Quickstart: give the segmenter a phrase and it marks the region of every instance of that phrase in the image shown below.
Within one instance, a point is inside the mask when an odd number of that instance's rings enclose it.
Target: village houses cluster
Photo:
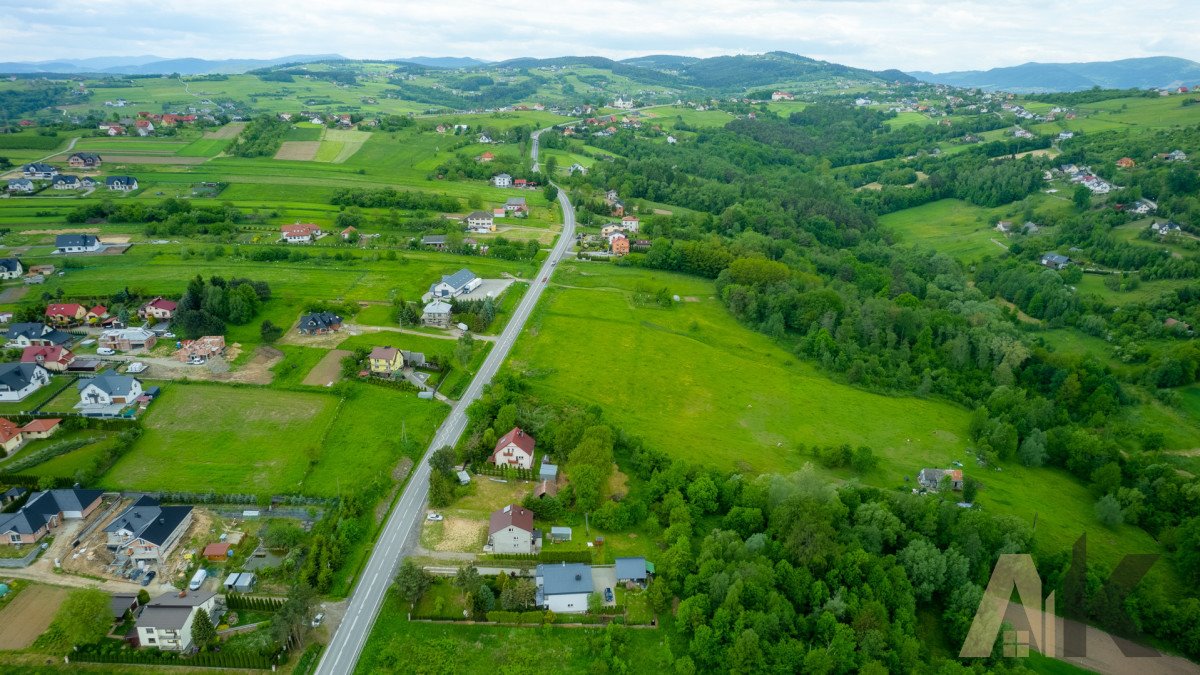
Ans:
[[[21,166],[22,177],[7,180],[6,191],[13,195],[32,194],[48,188],[55,190],[94,190],[102,187],[111,192],[131,192],[138,189],[138,183],[135,177],[123,175],[112,175],[105,177],[86,175],[81,177],[71,174],[61,173],[58,167],[42,162],[32,162]],[[67,160],[68,167],[84,171],[96,171],[102,166],[103,160],[99,154],[90,152],[77,152],[70,155]]]

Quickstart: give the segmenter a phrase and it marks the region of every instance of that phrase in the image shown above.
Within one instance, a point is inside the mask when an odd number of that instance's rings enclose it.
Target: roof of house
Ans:
[[[104,373],[93,378],[81,379],[76,386],[81,391],[93,385],[107,394],[115,396],[127,395],[132,391],[135,383],[141,383],[133,377],[111,373]]]
[[[489,524],[489,535],[512,526],[530,532],[534,530],[533,525],[534,516],[532,512],[520,506],[510,504],[491,514]]]
[[[456,289],[464,287],[469,283],[478,277],[468,269],[464,268],[451,275],[443,275],[442,282],[447,284]]]
[[[0,443],[5,443],[21,433],[21,428],[11,421],[6,418],[0,418]]]
[[[59,418],[38,418],[30,421],[21,428],[23,432],[41,433],[52,430],[63,421]]]
[[[130,328],[106,330],[101,333],[101,339],[126,340],[133,342],[142,341],[147,340],[155,335],[155,332],[145,328],[139,327]]]
[[[69,156],[72,158],[81,158],[79,159],[94,161],[102,159],[99,154],[92,152],[76,152]]]
[[[56,185],[61,184],[75,184],[79,182],[79,178],[77,176],[60,174],[53,179],[52,183]]]
[[[281,230],[284,235],[307,235],[320,230],[318,225],[303,223],[295,223],[297,224],[283,225],[281,226]]]
[[[227,556],[231,546],[229,543],[221,542],[207,544],[203,550],[203,556],[208,557],[217,556],[222,557]]]
[[[327,328],[334,325],[339,325],[343,322],[341,317],[331,312],[316,312],[302,315],[299,324],[300,329],[306,329]]]
[[[432,234],[430,235],[426,235],[422,237],[422,245],[441,245],[447,243],[447,236],[439,234]]]
[[[85,309],[77,303],[53,303],[48,305],[45,312],[47,316],[62,315],[76,315],[79,311]]]
[[[591,567],[582,563],[562,563],[558,564],[539,564],[536,569],[536,576],[542,579],[542,595],[578,594],[583,593],[590,594],[593,590],[592,571]]]
[[[8,180],[8,186],[32,186],[33,184],[32,179],[22,178],[12,179]]]
[[[114,620],[119,619],[124,616],[126,612],[130,610],[136,602],[138,595],[131,593],[115,593],[110,598],[110,608]]]
[[[98,490],[59,489],[34,493],[20,510],[14,513],[0,515],[0,532],[16,532],[22,534],[33,534],[46,525],[51,517],[65,511],[81,511],[96,501],[103,493]]]
[[[400,350],[394,347],[384,347],[378,346],[373,348],[369,355],[370,360],[380,360],[391,361],[395,360],[400,353]]]
[[[0,365],[0,384],[9,390],[19,390],[24,388],[29,385],[32,379],[34,372],[42,366],[32,363],[5,363]]]
[[[21,268],[21,264],[19,260],[15,258],[0,258],[0,269],[9,272],[18,272]]]
[[[643,580],[647,578],[646,558],[642,557],[617,557],[615,561],[616,578],[619,580],[624,579]]]
[[[423,307],[423,312],[429,314],[449,314],[452,310],[452,305],[441,300],[436,299]]]
[[[21,363],[38,363],[38,356],[42,357],[42,361],[49,362],[65,362],[70,360],[71,355],[70,351],[60,345],[52,345],[46,346],[32,345],[24,348],[21,358]]]
[[[99,316],[107,315],[107,307],[102,305],[98,305],[88,310],[88,314]]]
[[[552,535],[572,535],[572,528],[565,526],[552,526],[550,529]]]
[[[200,606],[209,601],[216,594],[212,592],[201,592],[187,593],[181,597],[178,593],[173,592],[162,595],[149,602],[138,617],[138,626],[163,630],[179,630],[183,628],[192,612],[193,608]]]
[[[1062,263],[1069,262],[1069,257],[1056,253],[1045,253],[1042,258],[1044,261],[1047,260],[1058,263]]]
[[[493,179],[511,179],[510,175],[506,173],[500,173],[493,177]]]
[[[76,247],[89,247],[94,245],[99,242],[95,236],[88,234],[61,234],[56,236],[55,243],[57,248]]]
[[[516,445],[527,453],[533,456],[536,442],[534,438],[525,432],[519,427],[515,427],[499,439],[495,447],[494,454],[510,444]]]
[[[23,166],[23,171],[36,172],[45,172],[57,169],[51,165],[39,162],[33,162],[35,163],[30,163]]]
[[[493,220],[493,214],[482,211],[474,211],[466,217],[469,220],[478,219],[482,219]]]
[[[109,176],[104,179],[107,186],[118,185],[130,185],[136,183],[136,178],[129,176]]]
[[[511,197],[506,200],[506,204],[513,205],[519,205],[523,206],[527,203],[524,197]]]
[[[142,306],[145,308],[153,308],[163,310],[174,311],[177,309],[178,303],[174,301],[168,300],[161,297],[157,297]]]
[[[158,500],[147,495],[143,495],[128,508],[114,519],[104,530],[109,533],[124,530],[132,532],[133,536],[161,546],[166,539],[191,512],[192,506],[161,506]]]

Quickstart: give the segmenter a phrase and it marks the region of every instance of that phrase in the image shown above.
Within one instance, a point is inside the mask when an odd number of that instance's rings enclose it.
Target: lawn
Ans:
[[[588,649],[588,639],[597,629],[542,627],[504,627],[457,624],[438,624],[408,621],[405,615],[407,607],[395,594],[389,593],[357,665],[356,672],[365,673],[414,670],[427,673],[462,672],[525,673],[542,671],[549,662],[556,673],[595,673],[599,656]],[[628,640],[622,659],[625,663],[635,663],[637,672],[668,672],[670,664],[666,634],[659,630],[629,630],[624,633]]]
[[[76,378],[72,375],[68,376],[53,376],[49,384],[33,392],[21,401],[0,403],[0,415],[9,414],[15,414],[32,411],[55,397],[64,386],[67,393],[74,391],[73,384]]]
[[[997,256],[1004,253],[1008,244],[1004,235],[994,229],[996,222],[1004,218],[1003,209],[988,209],[955,199],[946,199],[880,216],[880,224],[896,233],[901,242],[924,245],[964,261],[977,260],[985,256]]]
[[[1159,552],[1159,547],[1144,531],[1127,525],[1111,531],[1100,527],[1093,514],[1094,495],[1064,472],[1005,464],[1001,470],[978,468],[967,450],[967,410],[935,400],[883,396],[836,383],[763,336],[738,324],[715,298],[711,282],[685,276],[597,264],[574,263],[561,266],[554,282],[516,346],[507,367],[524,377],[534,392],[551,399],[601,407],[608,418],[653,447],[691,462],[754,473],[793,471],[814,460],[811,454],[796,450],[800,446],[845,444],[870,446],[880,461],[874,472],[858,477],[847,470],[821,471],[835,481],[855,480],[889,489],[911,487],[911,478],[920,468],[960,461],[983,483],[980,507],[1014,515],[1028,524],[1038,517],[1037,542],[1048,550],[1066,550],[1085,528],[1097,563],[1111,564],[1124,552]],[[652,290],[663,287],[686,300],[667,308],[637,301],[637,286]]]
[[[113,444],[115,439],[114,435],[94,432],[80,432],[94,436],[97,440],[89,445],[53,458],[47,461],[24,470],[19,473],[62,478],[74,478],[78,471],[87,469]],[[57,435],[40,443],[53,444],[66,440],[67,436]],[[46,447],[45,445],[37,446],[31,445],[18,456],[28,451],[36,451],[38,447]]]
[[[328,394],[281,391],[263,388],[175,384],[164,389],[160,398],[152,404],[144,419],[146,433],[100,482],[105,486],[123,489],[209,491],[228,493],[296,493],[306,478],[310,461],[321,460],[326,432],[333,423],[339,399]]]

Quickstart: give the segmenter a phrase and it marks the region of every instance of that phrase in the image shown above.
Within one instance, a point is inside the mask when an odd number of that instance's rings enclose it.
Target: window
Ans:
[[[152,645],[155,644],[156,644],[156,639],[151,637],[147,639],[147,643]]]
[[[17,543],[17,544],[21,543],[22,538],[20,534],[10,534],[10,543]]]

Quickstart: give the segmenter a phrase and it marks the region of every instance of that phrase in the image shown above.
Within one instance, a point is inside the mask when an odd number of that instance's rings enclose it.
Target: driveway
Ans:
[[[605,588],[614,589],[614,602],[603,601],[606,606],[611,606],[615,605],[616,574],[615,566],[593,566],[592,571],[594,592],[600,594],[602,599]]]

